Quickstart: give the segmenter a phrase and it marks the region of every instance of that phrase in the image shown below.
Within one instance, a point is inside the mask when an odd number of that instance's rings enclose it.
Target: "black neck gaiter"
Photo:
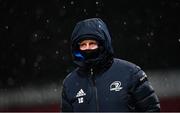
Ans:
[[[82,55],[84,57],[84,61],[85,60],[95,59],[99,56],[100,52],[99,48],[95,49],[91,50],[93,49],[91,49],[80,51]]]

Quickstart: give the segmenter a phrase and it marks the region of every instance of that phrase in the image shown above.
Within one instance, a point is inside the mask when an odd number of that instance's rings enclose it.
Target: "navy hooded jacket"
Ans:
[[[75,27],[71,37],[72,45],[72,54],[74,61],[78,66],[75,70],[70,73],[63,81],[62,98],[61,106],[62,112],[96,112],[94,111],[101,112],[115,112],[144,111],[160,111],[160,107],[159,100],[152,87],[144,71],[138,66],[130,62],[121,59],[113,58],[113,49],[111,43],[111,38],[108,31],[106,24],[102,20],[98,18],[91,18],[78,22]],[[104,49],[101,53],[101,55],[94,60],[90,61],[83,60],[83,55],[78,51],[77,46],[78,40],[88,37],[93,38],[101,42]]]

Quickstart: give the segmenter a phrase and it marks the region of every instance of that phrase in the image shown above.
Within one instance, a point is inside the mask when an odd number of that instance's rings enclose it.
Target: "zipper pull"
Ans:
[[[93,68],[90,69],[90,74],[93,75],[94,73],[93,72]]]

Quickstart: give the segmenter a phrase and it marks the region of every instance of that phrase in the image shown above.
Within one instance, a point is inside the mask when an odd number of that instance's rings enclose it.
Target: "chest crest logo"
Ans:
[[[115,82],[111,83],[110,87],[110,91],[119,91],[124,88],[122,87],[121,86],[121,82],[119,81],[113,81]]]

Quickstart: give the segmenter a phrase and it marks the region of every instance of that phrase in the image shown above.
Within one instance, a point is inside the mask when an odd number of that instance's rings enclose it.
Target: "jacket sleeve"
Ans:
[[[152,112],[159,112],[160,110],[160,103],[158,98],[153,88],[148,80],[147,76],[144,71],[141,70],[137,72],[133,77],[133,86],[131,94],[132,92],[132,98],[134,99],[134,103],[135,111]]]
[[[66,88],[63,84],[61,96],[61,111],[64,112],[72,112],[73,111],[72,106],[69,100],[68,99],[66,92]]]

